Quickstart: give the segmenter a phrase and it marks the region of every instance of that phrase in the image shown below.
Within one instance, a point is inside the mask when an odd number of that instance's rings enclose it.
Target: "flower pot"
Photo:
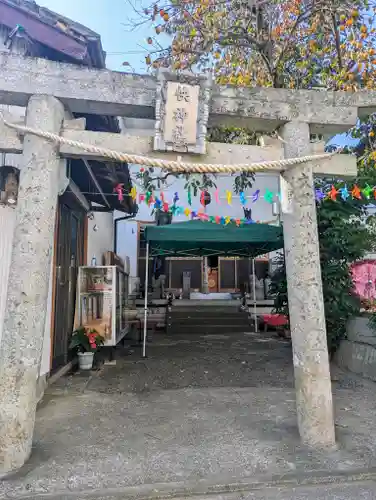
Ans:
[[[85,352],[83,353],[78,353],[79,364],[79,368],[82,370],[91,370],[93,365],[94,353],[95,352]]]

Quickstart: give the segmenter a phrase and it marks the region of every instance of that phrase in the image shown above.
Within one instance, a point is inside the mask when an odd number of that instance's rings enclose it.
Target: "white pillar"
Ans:
[[[335,445],[331,384],[327,344],[318,237],[316,209],[315,203],[312,164],[303,164],[286,170],[283,176],[293,190],[292,213],[283,215],[283,221],[290,321],[293,349],[297,413],[299,430],[303,443],[315,447],[331,447]],[[282,132],[286,159],[310,154],[309,125],[301,122],[290,122],[283,127]]]
[[[51,258],[53,244],[55,217],[58,196],[59,178],[59,162],[57,146],[50,142],[27,133],[24,140],[24,145],[18,202],[9,280],[2,340],[0,348],[0,476],[19,469],[29,457],[31,450],[36,408],[36,383],[38,376],[41,357],[44,331],[46,317]],[[27,109],[27,126],[59,134],[61,129],[64,113],[63,105],[52,96],[33,96],[30,100]]]

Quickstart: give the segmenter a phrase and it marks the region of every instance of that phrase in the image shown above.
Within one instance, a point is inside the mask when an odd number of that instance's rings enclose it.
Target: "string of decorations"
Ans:
[[[208,190],[201,191],[200,196],[200,207],[197,211],[192,209],[192,192],[190,188],[187,189],[187,197],[188,207],[178,205],[178,201],[180,200],[178,192],[174,192],[172,203],[169,203],[163,191],[159,191],[159,196],[150,191],[143,193],[138,193],[136,187],[132,187],[131,191],[127,194],[123,192],[124,184],[118,184],[114,189],[120,202],[124,199],[124,195],[130,196],[134,202],[143,203],[147,204],[151,209],[170,213],[175,216],[185,216],[191,219],[198,219],[218,224],[226,225],[233,223],[238,226],[260,222],[252,220],[251,211],[245,208],[248,202],[255,203],[262,198],[268,203],[272,204],[277,199],[281,199],[281,193],[275,193],[269,189],[265,189],[263,194],[259,188],[246,197],[245,192],[240,192],[238,196],[234,196],[231,190],[225,190],[223,197],[217,188],[214,192],[214,198],[217,204],[221,204],[221,200],[225,199],[228,206],[232,206],[233,200],[238,197],[244,210],[245,218],[215,215],[209,215],[205,213],[205,207],[210,204],[212,200],[212,196]],[[376,186],[371,187],[368,183],[363,187],[356,185],[337,188],[333,185],[315,189],[315,200],[320,203],[325,200],[338,201],[358,200],[369,201],[376,200]]]
[[[348,199],[369,200],[376,200],[376,186],[371,187],[368,183],[364,187],[360,187],[356,184],[351,187],[345,186],[337,189],[334,185],[315,189],[315,195],[316,201],[320,202],[326,199],[337,201],[341,199],[346,202]],[[221,200],[225,199],[228,206],[232,206],[233,199],[239,199],[242,206],[244,206],[249,202],[254,203],[263,198],[268,203],[272,204],[275,200],[281,198],[281,194],[266,189],[263,194],[259,188],[248,196],[241,191],[237,197],[229,190],[224,190],[224,198],[217,188],[214,192],[214,198],[217,204],[221,204]],[[115,194],[117,194],[119,201],[123,201],[124,196],[130,196],[134,202],[138,201],[140,203],[144,202],[148,205],[156,209],[161,209],[165,210],[166,196],[161,190],[158,198],[151,190],[143,193],[138,193],[136,187],[133,186],[130,193],[124,193],[124,184],[118,184],[114,189]],[[208,190],[203,190],[200,194],[200,204],[204,206],[209,205],[212,200],[212,196]],[[189,187],[187,190],[187,201],[189,206],[192,206],[192,191]],[[179,198],[179,194],[175,191],[173,200],[174,205]]]

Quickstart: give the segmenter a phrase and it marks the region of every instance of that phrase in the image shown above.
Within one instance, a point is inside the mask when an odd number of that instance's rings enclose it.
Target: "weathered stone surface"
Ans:
[[[367,316],[358,316],[360,317],[355,317],[349,320],[346,330],[347,334],[347,339],[353,342],[362,343],[372,345],[376,347],[376,332],[370,328],[369,323],[370,318]]]
[[[157,83],[153,76],[129,74],[86,68],[34,58],[21,58],[12,54],[0,53],[1,78],[0,103],[25,106],[29,97],[34,94],[53,94],[67,104],[72,112],[102,114],[143,118],[151,119],[155,117],[155,106]],[[376,107],[376,95],[371,92],[354,93],[280,89],[221,87],[215,86],[212,91],[209,124],[234,124],[238,126],[245,125],[258,129],[268,131],[291,120],[297,120],[311,124],[311,133],[335,133],[347,130],[356,123],[358,105],[362,111]]]
[[[283,215],[284,227],[284,237],[291,333],[292,337],[298,424],[302,441],[308,445],[329,447],[335,445],[331,386],[327,345],[319,250],[317,223],[313,183],[312,164],[290,168],[284,173],[284,177],[291,187],[294,194],[292,200],[292,213]],[[298,122],[291,122],[282,128],[286,158],[310,154],[311,146],[309,142],[309,124]]]
[[[155,128],[154,149],[164,151],[175,151],[202,154],[206,153],[206,139],[209,110],[211,81],[207,75],[199,75],[185,72],[179,73],[163,70],[158,72],[157,81],[155,115]],[[182,91],[184,95],[178,95]],[[176,116],[176,110],[180,111]]]
[[[151,76],[120,73],[55,62],[44,59],[22,57],[0,52],[1,81],[0,94],[0,103],[12,105],[26,106],[30,95],[52,94],[63,101],[72,112],[114,115],[135,116],[142,118],[150,118],[154,117],[156,81]]]
[[[31,449],[36,407],[36,387],[42,349],[53,239],[59,175],[59,160],[56,148],[53,144],[34,136],[29,135],[25,138],[15,231],[2,340],[0,350],[0,476],[17,469],[28,459]],[[27,125],[60,134],[64,113],[63,105],[52,96],[35,96],[30,99],[27,112]]]
[[[311,90],[298,90],[263,88],[242,88],[230,86],[213,88],[209,124],[219,124],[231,122],[237,126],[246,125],[257,130],[273,130],[280,125],[292,120],[296,120],[310,124],[310,132],[315,134],[322,133],[335,133],[346,131],[356,123],[357,117],[357,109],[355,105],[338,105],[335,99],[335,93]]]
[[[342,341],[336,354],[335,360],[339,366],[364,377],[376,381],[376,337],[375,333],[369,326],[369,317],[363,316],[352,318],[347,325],[347,339]]]

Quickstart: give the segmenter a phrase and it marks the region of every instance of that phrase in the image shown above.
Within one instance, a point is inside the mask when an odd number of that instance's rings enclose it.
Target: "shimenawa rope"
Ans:
[[[125,153],[84,143],[77,141],[65,138],[55,134],[21,125],[10,123],[0,116],[6,126],[15,130],[20,134],[31,134],[48,140],[60,145],[65,145],[73,147],[108,158],[121,162],[132,164],[142,165],[146,167],[155,167],[160,168],[166,171],[180,173],[226,173],[249,172],[257,172],[265,170],[273,170],[280,171],[292,166],[312,161],[329,158],[341,152],[337,151],[330,153],[325,153],[294,158],[269,161],[258,162],[247,164],[212,164],[172,161]]]

